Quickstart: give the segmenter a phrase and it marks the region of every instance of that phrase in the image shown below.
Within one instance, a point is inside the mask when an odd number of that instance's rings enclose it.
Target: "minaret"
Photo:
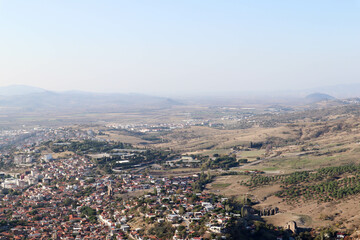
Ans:
[[[108,196],[112,197],[113,193],[112,183],[110,180],[110,184],[108,186]]]
[[[52,239],[57,240],[58,240],[57,231],[56,229],[54,233],[53,231],[52,238]]]

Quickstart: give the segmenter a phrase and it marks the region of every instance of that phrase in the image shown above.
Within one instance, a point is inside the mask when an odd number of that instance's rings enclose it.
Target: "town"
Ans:
[[[152,175],[148,171],[151,165],[159,165],[177,167],[179,160],[170,160],[156,152],[133,149],[128,145],[121,143],[98,142],[94,140],[80,140],[79,134],[76,140],[38,143],[19,149],[17,153],[12,155],[17,172],[1,172],[0,239],[163,239],[234,239],[234,236],[241,236],[255,239],[266,234],[279,239],[290,239],[298,233],[295,225],[288,229],[274,228],[261,222],[260,212],[252,208],[250,200],[245,197],[242,201],[210,193],[205,187],[213,178],[211,172],[172,176]],[[106,169],[106,165],[101,164],[104,159],[111,159],[111,154],[105,155],[103,151],[113,152],[117,153],[111,161],[118,163],[111,169]],[[195,160],[190,157],[181,157],[180,162],[198,164],[200,160]],[[126,163],[127,167],[114,167]],[[139,159],[147,164],[139,164]],[[169,153],[170,159],[176,156]],[[43,154],[45,148],[48,154]],[[49,149],[53,150],[51,155]]]

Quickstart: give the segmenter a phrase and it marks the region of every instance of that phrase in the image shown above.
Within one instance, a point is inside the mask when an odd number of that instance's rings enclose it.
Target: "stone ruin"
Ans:
[[[284,226],[284,230],[289,230],[293,232],[294,233],[298,232],[297,231],[297,225],[295,221],[290,221]]]
[[[265,208],[259,211],[259,216],[269,216],[274,215],[278,213],[279,213],[279,208],[277,207],[273,208],[271,207],[267,207],[269,208]]]

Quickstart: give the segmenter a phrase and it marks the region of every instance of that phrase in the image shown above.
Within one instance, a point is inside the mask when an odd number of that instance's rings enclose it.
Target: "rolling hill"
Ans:
[[[176,105],[181,104],[173,99],[137,94],[107,93],[101,93],[79,92],[74,91],[66,92],[57,92],[44,90],[44,89],[20,85],[11,85],[13,86],[1,87],[0,90],[0,108],[7,111],[23,111],[27,112],[42,111],[79,111],[83,112],[90,111],[100,112],[123,111],[149,109],[169,108]]]

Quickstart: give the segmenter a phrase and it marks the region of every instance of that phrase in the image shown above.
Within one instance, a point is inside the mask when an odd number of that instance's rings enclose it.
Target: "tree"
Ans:
[[[182,215],[186,212],[185,208],[181,205],[180,204],[179,210],[179,214]]]

